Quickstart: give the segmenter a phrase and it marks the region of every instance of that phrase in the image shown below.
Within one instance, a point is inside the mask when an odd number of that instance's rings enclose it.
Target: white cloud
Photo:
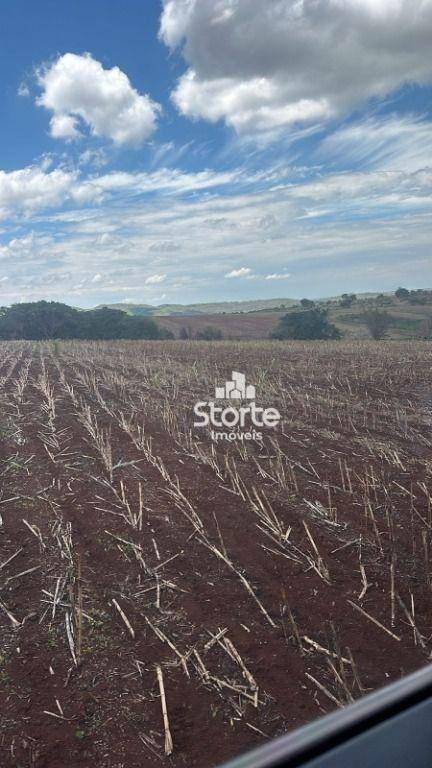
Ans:
[[[98,169],[102,167],[108,163],[108,156],[106,152],[102,147],[98,149],[88,149],[82,152],[79,158],[78,163],[80,167],[91,166]]]
[[[109,138],[117,145],[141,146],[154,132],[160,107],[146,95],[141,95],[132,86],[126,74],[117,67],[106,69],[89,54],[79,55],[68,53],[58,58],[53,64],[43,66],[38,72],[38,81],[43,91],[37,100],[37,104],[44,107],[53,113],[50,125],[52,137],[70,139],[84,135],[81,129],[85,124],[94,136]]]
[[[370,169],[413,171],[431,165],[432,151],[432,123],[412,115],[411,116],[369,117],[357,122],[342,126],[324,139],[316,155],[318,159],[328,164],[332,161],[350,168],[357,166]]]
[[[238,269],[234,269],[226,274],[225,275],[226,278],[237,278],[246,277],[250,275],[251,275],[252,270],[248,267],[242,267]]]
[[[205,171],[187,173],[174,169],[164,168],[151,173],[115,171],[100,175],[91,176],[74,186],[74,198],[83,203],[93,201],[102,201],[106,195],[114,194],[133,195],[158,192],[168,194],[182,194],[214,187],[226,185],[241,179],[241,173],[234,171],[225,172]]]
[[[300,98],[294,103],[276,103],[277,89],[267,78],[252,78],[248,81],[230,78],[219,78],[201,81],[194,70],[189,70],[180,80],[177,88],[173,95],[173,100],[181,112],[193,118],[201,117],[213,123],[222,118],[240,134],[258,131],[266,132],[300,122],[316,122],[332,116],[332,112],[329,102],[325,99],[306,99]]]
[[[432,60],[430,56],[430,43],[432,32],[432,0],[414,3],[410,0],[274,0],[165,0],[160,25],[160,37],[172,49],[180,46],[189,68],[179,81],[173,95],[174,102],[183,113],[193,118],[200,117],[213,122],[222,119],[239,133],[278,130],[297,123],[316,123],[347,112],[371,97],[388,94],[405,83],[429,83],[432,79]]]
[[[226,185],[248,179],[239,171],[222,172],[204,171],[193,173],[182,172],[174,169],[161,169],[152,173],[140,172],[114,172],[84,177],[80,171],[68,171],[61,168],[50,170],[51,158],[43,158],[41,164],[7,172],[0,170],[0,219],[23,212],[30,213],[56,206],[61,206],[67,202],[81,206],[100,204],[112,197],[128,198],[148,194],[180,195]],[[175,242],[162,240],[149,245],[150,249],[163,252],[177,250],[178,246]]]
[[[155,274],[146,278],[145,283],[146,284],[158,284],[164,282],[167,276],[166,274]]]
[[[9,212],[32,212],[44,207],[49,207],[55,205],[60,205],[69,194],[75,179],[75,175],[58,168],[47,173],[41,166],[30,166],[26,168],[8,172],[0,170],[0,218],[4,218]]]
[[[424,276],[431,273],[430,246],[432,227],[432,172],[421,171],[415,174],[373,172],[360,174],[344,173],[297,183],[281,179],[277,185],[269,182],[267,188],[251,191],[247,178],[232,186],[229,196],[219,192],[168,196],[163,189],[149,199],[108,198],[101,204],[37,215],[30,223],[21,217],[7,228],[15,227],[15,236],[0,248],[0,273],[10,277],[10,281],[2,286],[2,302],[43,298],[59,299],[75,305],[109,303],[125,296],[136,301],[152,301],[149,294],[163,285],[144,283],[149,276],[165,274],[170,287],[169,300],[179,302],[197,301],[219,297],[329,295],[346,290],[386,289],[409,283],[409,287],[424,284]],[[168,237],[181,246],[182,259],[174,259],[171,254],[151,253],[149,246]],[[262,218],[269,216],[275,223],[270,239],[262,229]],[[266,275],[283,275],[289,272],[292,278],[283,282],[265,279]],[[240,270],[250,270],[240,278],[226,279],[223,275]],[[103,274],[103,280],[91,283],[94,274]],[[213,221],[226,221],[225,227],[213,227]],[[118,241],[125,245],[126,250],[119,252]],[[27,227],[31,233],[22,236]]]
[[[111,234],[107,233],[103,233],[97,237],[97,244],[102,245],[110,245],[115,239]]]
[[[30,91],[28,86],[26,82],[22,81],[19,86],[17,93],[19,97],[26,98],[30,97]]]
[[[270,273],[272,274],[268,274],[265,276],[265,280],[281,280],[290,278],[292,276],[288,273]]]
[[[59,114],[53,116],[50,121],[50,131],[53,138],[68,140],[80,138],[82,135],[78,128],[78,122],[77,118],[66,114]]]
[[[0,233],[0,275],[10,276],[10,282],[2,284],[2,301],[55,297],[74,304],[110,302],[126,296],[137,301],[150,301],[147,295],[169,283],[169,300],[183,302],[237,295],[245,298],[261,295],[295,296],[323,294],[352,289],[348,282],[352,277],[355,287],[363,286],[367,274],[378,290],[394,287],[393,282],[421,284],[420,271],[428,275],[432,218],[432,170],[403,171],[373,170],[335,172],[325,175],[320,167],[293,176],[292,167],[278,162],[263,173],[249,172],[245,166],[225,172],[191,173],[162,169],[149,173],[117,172],[85,175],[84,170],[70,171],[54,167],[44,159],[42,165],[0,174],[0,217],[9,214],[7,226]],[[355,154],[357,139],[344,137],[346,150]],[[360,128],[360,135],[373,135],[373,122]],[[399,135],[395,124],[384,129]],[[323,150],[329,158],[332,147],[327,143]],[[183,256],[176,259],[173,247]]]
[[[169,253],[173,252],[178,251],[180,247],[179,244],[171,241],[163,241],[159,242],[155,242],[150,245],[148,250],[152,252],[161,253]]]

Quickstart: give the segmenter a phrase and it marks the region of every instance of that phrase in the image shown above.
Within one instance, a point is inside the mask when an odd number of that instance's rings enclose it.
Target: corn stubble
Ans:
[[[0,701],[9,713],[1,738],[12,754],[17,732],[44,752],[44,718],[83,736],[96,761],[109,754],[128,766],[127,743],[139,748],[150,765],[166,760],[198,764],[202,753],[202,708],[206,709],[216,760],[334,708],[344,706],[373,688],[426,663],[431,657],[430,627],[432,499],[432,352],[424,343],[294,343],[66,342],[54,352],[51,343],[9,342],[0,346],[1,449],[0,538],[0,655],[6,670],[0,677]],[[213,443],[209,430],[193,428],[193,403],[212,398],[215,384],[222,384],[241,364],[249,382],[256,385],[259,404],[278,408],[283,418],[278,428],[264,431],[263,439]],[[34,687],[29,718],[43,725],[33,727],[14,710],[15,673],[28,637],[36,662],[46,670],[45,689]],[[88,689],[94,691],[84,719],[76,704]],[[190,716],[183,713],[185,698],[191,702]]]

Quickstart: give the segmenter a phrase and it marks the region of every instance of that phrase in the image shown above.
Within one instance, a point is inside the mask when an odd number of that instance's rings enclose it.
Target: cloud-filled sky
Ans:
[[[73,4],[47,0],[2,0],[0,18],[0,304],[47,298],[85,307],[111,302],[169,303],[280,297],[320,297],[348,291],[376,291],[431,286],[432,246],[432,0],[148,0],[74,0]]]

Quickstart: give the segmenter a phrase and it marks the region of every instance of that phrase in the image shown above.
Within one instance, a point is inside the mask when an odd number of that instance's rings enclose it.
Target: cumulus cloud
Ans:
[[[68,140],[79,138],[83,135],[78,128],[78,122],[77,118],[66,114],[59,114],[53,116],[50,121],[50,131],[53,138]]]
[[[226,274],[225,275],[226,278],[237,278],[246,277],[250,275],[251,275],[252,271],[249,267],[242,267],[238,269],[234,269]]]
[[[4,217],[10,212],[32,212],[41,208],[61,204],[69,194],[75,178],[74,174],[58,169],[47,172],[41,166],[30,166],[25,168],[8,172],[0,170],[0,217]]]
[[[156,129],[157,118],[160,108],[149,96],[140,94],[131,84],[127,75],[118,68],[104,69],[101,63],[88,54],[80,55],[68,53],[59,57],[54,63],[41,67],[38,72],[38,82],[42,89],[37,104],[53,112],[50,124],[51,135],[55,138],[70,140],[81,137],[85,126],[93,136],[109,138],[117,145],[141,146]]]
[[[432,81],[432,60],[430,56],[430,41],[432,33],[432,0],[423,0],[414,7],[411,0],[273,0],[165,0],[160,25],[160,38],[172,49],[180,46],[188,67],[173,93],[173,99],[180,111],[192,118],[203,118],[213,122],[222,119],[239,133],[247,133],[275,131],[294,124],[315,123],[345,113],[371,97],[390,93],[405,83],[426,83]]]

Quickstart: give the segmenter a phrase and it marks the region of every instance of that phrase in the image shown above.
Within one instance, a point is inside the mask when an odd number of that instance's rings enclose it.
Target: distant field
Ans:
[[[184,317],[170,316],[163,317],[157,316],[153,318],[158,325],[172,331],[177,338],[182,328],[191,329],[193,335],[210,325],[221,330],[225,339],[236,339],[240,340],[268,338],[269,334],[276,326],[279,319],[285,312],[278,312],[261,313],[246,313],[197,315]]]
[[[157,316],[153,318],[158,325],[172,331],[177,338],[182,328],[190,329],[193,337],[209,325],[222,331],[224,338],[237,340],[260,339],[266,339],[275,328],[279,320],[288,310],[279,310],[271,312],[269,310],[228,314],[204,314],[188,316]],[[392,305],[380,307],[380,311],[386,311],[393,317],[393,323],[387,334],[387,338],[400,340],[412,338],[416,338],[419,334],[422,322],[432,317],[432,305],[413,305],[395,300]],[[345,308],[335,305],[329,308],[329,318],[343,333],[347,339],[369,339],[369,333],[364,321],[363,314],[368,305],[361,303],[356,303],[350,308]]]
[[[387,338],[399,340],[417,338],[420,332],[422,324],[427,320],[432,318],[432,304],[422,305],[416,305],[398,301],[394,299],[392,305],[377,307],[381,311],[386,312],[392,317],[392,324],[387,334]],[[362,315],[367,306],[357,302],[349,309],[341,307],[330,307],[329,314],[330,320],[337,325],[347,338],[367,339],[369,334]]]

